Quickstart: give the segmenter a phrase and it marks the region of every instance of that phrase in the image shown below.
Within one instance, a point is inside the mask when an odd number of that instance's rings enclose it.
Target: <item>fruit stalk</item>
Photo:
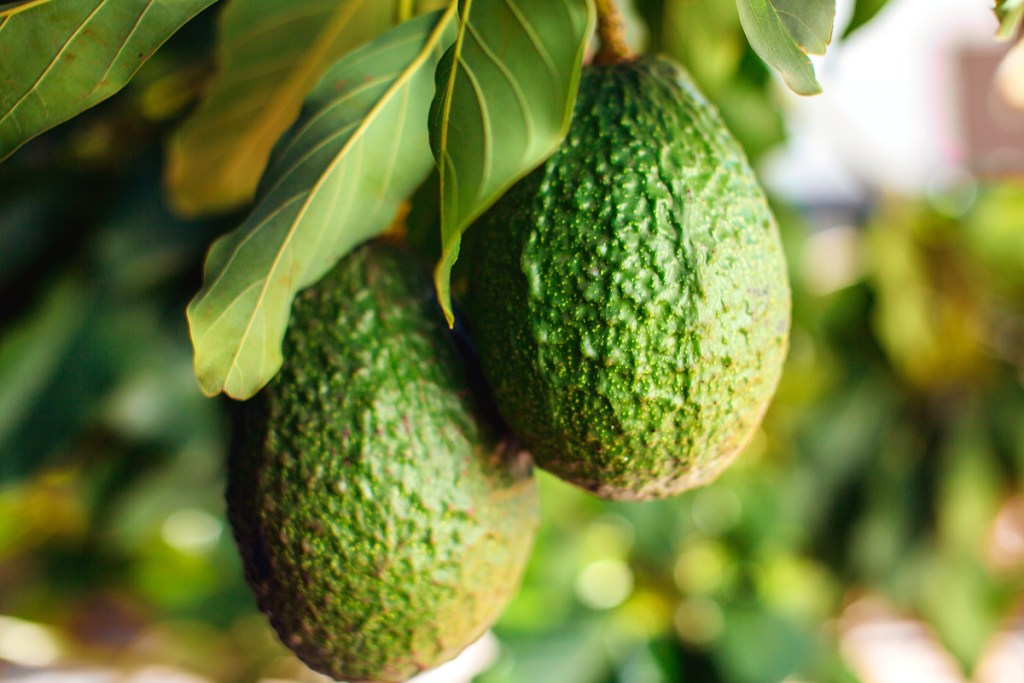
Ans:
[[[614,0],[596,0],[596,5],[598,16],[598,33],[600,41],[600,48],[595,58],[594,63],[602,65],[612,65],[632,60],[634,56],[628,46],[625,35],[626,29],[621,13]]]

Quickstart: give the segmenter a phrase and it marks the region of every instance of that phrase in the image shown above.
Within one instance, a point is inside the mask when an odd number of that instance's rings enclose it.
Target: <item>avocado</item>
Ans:
[[[452,658],[489,628],[517,588],[539,520],[536,489],[523,454],[509,449],[481,414],[459,355],[439,312],[427,267],[400,247],[375,241],[349,254],[319,283],[296,298],[284,346],[285,363],[279,375],[255,398],[241,406],[228,466],[228,514],[252,590],[283,642],[312,668],[339,680],[397,682]]]
[[[546,163],[513,186],[467,233],[470,248],[468,318],[497,407],[539,466],[574,484],[610,499],[647,499],[669,496],[712,480],[750,439],[778,383],[788,344],[790,293],[778,231],[762,190],[742,150],[718,115],[679,66],[662,57],[646,57],[617,64],[585,67],[568,139]]]

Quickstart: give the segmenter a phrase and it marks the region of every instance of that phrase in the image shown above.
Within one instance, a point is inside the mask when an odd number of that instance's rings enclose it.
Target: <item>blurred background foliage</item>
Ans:
[[[737,464],[711,486],[665,501],[643,504],[605,503],[540,473],[545,522],[521,591],[495,629],[496,643],[476,680],[486,683],[705,683],[945,681],[941,678],[883,678],[884,658],[943,668],[955,682],[972,670],[979,683],[1018,680],[998,677],[1001,644],[1024,619],[1024,184],[1018,178],[969,178],[923,197],[878,194],[857,209],[857,221],[838,227],[816,223],[814,207],[777,204],[794,287],[792,347],[781,387],[762,429]],[[183,221],[170,213],[160,184],[166,139],[194,104],[213,70],[217,6],[172,38],[119,96],[25,146],[0,167],[0,674],[14,680],[70,668],[164,672],[153,680],[213,681],[318,680],[277,643],[249,594],[225,519],[223,498],[228,401],[203,399],[194,381],[184,307],[200,283],[203,253],[212,238],[238,224],[241,214],[201,221]],[[775,81],[744,40],[732,3],[709,0],[637,0],[631,17],[633,36],[685,63],[756,161],[785,140],[786,128]],[[406,219],[413,237],[434,221],[428,193],[422,193]],[[850,32],[884,3],[858,2]]]

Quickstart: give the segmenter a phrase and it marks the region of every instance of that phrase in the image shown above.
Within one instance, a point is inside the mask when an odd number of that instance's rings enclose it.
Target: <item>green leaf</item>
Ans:
[[[112,0],[63,0],[39,4],[23,11],[0,15],[0,159],[5,158],[28,140],[105,99],[123,87],[141,65],[171,34],[214,0],[138,0],[131,2]]]
[[[831,41],[835,14],[835,0],[771,0],[780,19],[791,37],[803,52],[822,56]]]
[[[856,0],[853,15],[843,34],[844,39],[873,19],[886,5],[889,0]]]
[[[46,295],[32,316],[7,332],[0,340],[0,375],[3,379],[0,389],[0,445],[7,445],[25,417],[37,405],[37,398],[56,374],[69,346],[85,322],[86,300],[82,283],[67,278],[56,283]]]
[[[293,0],[231,0],[221,18],[217,57],[220,69],[198,109],[171,138],[166,179],[172,203],[183,215],[198,215],[230,209],[251,201],[274,144],[298,116],[304,97],[328,67],[345,54],[387,29],[395,15],[395,0],[312,0],[300,3]]]
[[[402,202],[429,174],[432,164],[425,123],[434,89],[433,75],[441,56],[455,36],[455,5],[446,11],[424,16],[402,24],[332,66],[309,95],[298,122],[279,144],[262,180],[255,209],[240,228],[216,241],[207,257],[204,286],[187,308],[195,355],[195,369],[202,391],[211,396],[223,391],[238,400],[251,397],[274,376],[282,363],[281,345],[295,293],[319,280],[348,250],[386,229]]]
[[[835,0],[736,0],[742,26],[753,49],[768,65],[779,71],[787,85],[795,92],[802,95],[812,95],[822,92],[807,54],[823,54],[831,39],[835,13]]]
[[[435,272],[435,283],[446,317],[451,325],[450,270],[457,260],[462,232],[514,183],[553,154],[567,133],[578,87],[584,53],[597,19],[592,0],[459,0],[461,24],[457,40],[437,69],[437,94],[430,112],[430,140],[441,178],[442,257]]]
[[[741,79],[739,72],[746,49],[746,41],[743,36],[736,7],[720,0],[695,0],[690,2],[669,4],[665,14],[663,50],[680,62],[700,85],[701,89],[713,100],[717,100]]]
[[[1000,23],[1000,27],[997,34],[1001,39],[1010,39],[1016,34],[1024,18],[1024,0],[996,0],[994,11]]]

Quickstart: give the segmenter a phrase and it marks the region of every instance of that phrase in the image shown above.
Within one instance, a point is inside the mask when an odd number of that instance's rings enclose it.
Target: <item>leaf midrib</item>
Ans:
[[[461,23],[453,49],[453,58],[444,97],[440,121],[441,133],[441,138],[439,142],[439,177],[440,197],[445,198],[449,195],[446,192],[448,168],[451,164],[448,155],[448,135],[451,110],[453,99],[452,95],[459,70],[459,64],[472,8],[473,0],[465,0]],[[449,201],[442,201],[441,206],[442,215],[441,220],[442,228],[448,224],[445,214],[450,210],[447,205]]]

